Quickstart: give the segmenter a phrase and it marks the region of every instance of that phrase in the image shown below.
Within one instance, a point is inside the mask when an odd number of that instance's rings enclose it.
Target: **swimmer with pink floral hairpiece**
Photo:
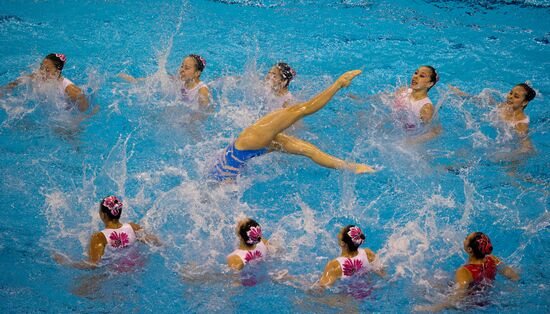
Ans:
[[[379,267],[375,267],[374,263],[377,257],[375,253],[368,248],[358,249],[364,242],[365,236],[360,228],[354,225],[349,225],[341,229],[338,235],[338,243],[341,249],[341,256],[327,263],[322,276],[319,281],[320,287],[327,287],[333,285],[337,280],[351,277],[367,273],[372,271],[381,276],[385,276],[385,272]]]
[[[296,72],[291,66],[284,62],[279,62],[272,66],[265,78],[266,83],[274,97],[274,104],[273,109],[285,108],[292,104],[296,103],[296,101],[291,93],[288,89],[291,81],[295,78]]]
[[[66,96],[70,101],[76,104],[79,111],[84,112],[88,110],[89,106],[88,100],[80,88],[75,85],[72,81],[62,76],[62,70],[67,61],[65,54],[51,53],[44,58],[38,71],[32,74],[18,78],[18,79],[4,86],[0,87],[0,96],[2,96],[2,91],[9,91],[21,84],[22,84],[29,80],[40,82],[56,83],[55,85],[59,87],[59,92]]]
[[[126,255],[129,249],[133,247],[138,240],[149,244],[160,245],[160,240],[154,235],[145,233],[141,226],[132,222],[128,223],[123,223],[119,222],[122,213],[123,203],[115,196],[107,196],[100,203],[99,215],[105,226],[105,229],[92,235],[89,249],[88,260],[74,262],[63,255],[55,253],[54,258],[59,264],[66,265],[81,269],[92,269],[98,267],[100,263],[110,261],[115,262],[120,258]]]
[[[237,224],[236,231],[239,241],[239,246],[240,247],[227,256],[227,262],[229,267],[235,270],[240,270],[244,268],[244,266],[254,261],[260,260],[266,257],[268,253],[268,239],[263,238],[261,226],[254,220],[250,218],[247,218],[242,220]]]
[[[201,108],[205,108],[209,107],[210,101],[210,93],[207,84],[201,81],[200,77],[206,66],[206,62],[204,58],[197,54],[191,54],[184,58],[179,68],[178,75],[171,76],[172,79],[180,84],[181,98],[184,102],[193,104],[197,103]],[[140,80],[144,80],[146,78],[135,78],[132,76],[121,72],[118,76],[127,81],[134,83]]]

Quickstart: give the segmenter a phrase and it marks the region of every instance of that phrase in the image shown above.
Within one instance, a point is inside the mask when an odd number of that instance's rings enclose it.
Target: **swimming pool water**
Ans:
[[[4,1],[0,9],[0,81],[2,85],[31,70],[50,52],[63,52],[69,59],[63,74],[88,92],[101,111],[78,125],[75,116],[58,108],[59,99],[43,100],[25,87],[0,100],[1,198],[4,210],[0,212],[0,312],[127,312],[338,312],[355,308],[362,312],[410,312],[414,306],[442,300],[455,271],[465,260],[461,242],[470,231],[481,230],[491,237],[496,255],[518,270],[522,278],[517,284],[500,278],[488,296],[488,306],[465,308],[470,312],[548,313],[549,205],[549,103],[546,95],[550,92],[550,1],[165,1],[154,3],[139,1],[58,1],[36,2]],[[217,187],[206,185],[202,178],[221,149],[244,128],[267,111],[260,81],[273,63],[284,60],[299,72],[290,89],[299,99],[308,99],[347,70],[361,68],[364,73],[320,112],[304,119],[303,126],[292,133],[337,156],[382,167],[375,175],[360,176],[324,169],[301,157],[273,154],[252,160],[239,184]],[[377,251],[388,272],[388,279],[368,278],[374,289],[367,299],[327,306],[332,292],[320,297],[265,279],[254,287],[233,286],[233,280],[223,278],[225,257],[235,247],[234,224],[243,215],[257,218],[271,242],[282,249],[264,265],[269,270],[285,269],[311,283],[319,277],[327,261],[339,254],[335,233],[348,222],[360,225],[367,237],[365,246]],[[129,274],[111,274],[107,268],[91,272],[56,266],[50,255],[55,250],[77,259],[85,257],[90,234],[102,228],[97,213],[97,201],[111,192],[121,196],[126,206],[123,219],[143,223],[167,244],[160,248],[140,247],[147,260],[146,265]],[[361,102],[351,100],[348,93],[364,96],[390,92],[409,81],[411,73],[422,63],[436,66],[442,79],[429,95],[439,107],[438,118],[444,133],[426,145],[407,145],[404,133],[392,126],[386,104],[377,97]],[[449,95],[446,83],[476,94],[487,88],[503,93],[524,80],[530,80],[539,94],[526,110],[531,120],[529,136],[537,152],[514,161],[501,158],[516,147],[516,140],[495,124],[489,110]],[[208,63],[201,80],[210,83],[216,110],[204,122],[192,121],[194,110],[178,104],[175,92],[165,81],[167,73],[175,73],[183,57],[191,53],[201,53]],[[121,72],[155,78],[136,85],[125,84],[116,75]],[[195,282],[181,280],[182,268],[197,278]],[[243,76],[239,84],[230,77]]]

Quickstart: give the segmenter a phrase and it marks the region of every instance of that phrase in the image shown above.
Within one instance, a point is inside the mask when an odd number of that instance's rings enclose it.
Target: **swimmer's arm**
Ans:
[[[519,153],[521,154],[525,154],[534,152],[535,150],[535,149],[529,137],[527,136],[526,136],[521,139],[521,148],[519,149]]]
[[[162,246],[162,242],[160,240],[156,235],[146,232],[140,225],[130,222],[130,225],[136,234],[137,238],[138,241],[143,242],[150,245],[158,246]]]
[[[244,266],[244,264],[241,259],[238,255],[231,255],[227,257],[227,263],[230,268],[234,270],[240,271]]]
[[[484,106],[487,104],[492,105],[496,105],[497,102],[491,95],[487,94],[486,96],[483,90],[479,95],[472,95],[465,92],[454,86],[449,84],[448,86],[450,91],[451,91],[459,97],[468,98],[475,104],[479,106]],[[484,98],[487,101],[483,101]]]
[[[521,278],[520,277],[515,270],[514,271],[511,267],[504,265],[503,267],[499,267],[498,272],[509,279],[513,281],[517,281]]]
[[[421,135],[407,140],[407,143],[412,144],[418,144],[426,142],[431,140],[435,138],[440,134],[442,133],[442,129],[441,125],[435,125],[428,131]]]
[[[83,269],[88,270],[97,268],[97,265],[101,259],[104,253],[105,246],[107,243],[105,236],[100,232],[93,234],[90,241],[89,256],[88,260],[76,261],[76,262],[65,256],[58,253],[54,253],[53,256],[54,260],[59,264],[68,266],[79,269]]]
[[[27,79],[33,78],[32,77],[32,75],[28,75],[26,76],[20,77],[13,81],[5,85],[0,87],[0,97],[4,95],[3,92],[8,92],[12,90],[14,88],[21,84]]]
[[[420,118],[422,122],[426,124],[431,122],[434,112],[434,108],[433,104],[429,103],[424,105],[423,106],[420,111]]]
[[[458,96],[463,97],[467,97],[471,96],[471,95],[463,91],[457,87],[449,84],[447,85],[449,89],[450,90]]]
[[[518,123],[517,125],[516,123],[515,130],[522,136],[527,136],[528,134],[529,128],[529,124],[527,123]]]
[[[384,269],[377,259],[377,257],[375,253],[371,250],[368,248],[366,248],[365,251],[366,252],[369,263],[373,264],[373,271],[378,275],[381,277],[385,277],[386,275],[386,273]]]
[[[203,87],[199,89],[198,94],[198,101],[200,106],[204,109],[205,109],[209,108],[210,100],[210,95],[209,91],[207,87]]]
[[[495,258],[497,267],[497,271],[502,275],[513,281],[518,281],[520,278],[519,274],[512,268],[506,265],[498,258],[494,256],[493,257]]]
[[[89,263],[94,265],[94,266],[98,264],[104,254],[105,247],[107,243],[107,239],[106,239],[104,234],[100,232],[96,232],[98,233],[93,234],[91,238],[89,252]]]
[[[71,101],[76,103],[80,112],[84,112],[88,110],[89,106],[89,104],[88,100],[84,94],[82,92],[80,88],[73,84],[70,84],[65,90],[65,92]]]
[[[136,78],[132,76],[125,73],[119,73],[117,76],[131,83],[136,83],[139,81],[143,81],[147,79],[147,77],[141,78]]]
[[[349,94],[346,95],[353,100],[358,103],[364,103],[368,101],[370,101],[377,100],[380,96],[380,94],[370,95],[365,96],[361,96],[349,93]]]
[[[338,261],[337,260],[333,260],[328,263],[327,264],[324,271],[322,276],[319,281],[319,285],[324,288],[333,285],[336,281],[338,279],[342,276],[342,273],[340,265]]]
[[[469,271],[465,267],[460,267],[455,274],[455,289],[452,294],[448,296],[444,302],[437,304],[425,306],[415,306],[413,311],[428,312],[438,312],[450,308],[456,308],[459,303],[467,296],[467,290],[469,286],[473,279]]]

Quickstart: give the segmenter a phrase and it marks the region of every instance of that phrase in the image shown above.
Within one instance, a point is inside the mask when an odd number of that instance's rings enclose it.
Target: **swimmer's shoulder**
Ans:
[[[236,254],[231,253],[228,257],[227,255],[227,262],[229,267],[235,270],[241,270],[244,266],[244,264],[241,258],[241,257]]]
[[[92,246],[101,244],[103,246],[107,244],[107,239],[103,233],[104,232],[99,231],[92,234],[91,239],[91,244]]]

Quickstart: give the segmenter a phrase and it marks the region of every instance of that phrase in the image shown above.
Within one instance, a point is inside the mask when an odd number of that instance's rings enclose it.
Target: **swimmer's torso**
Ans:
[[[261,241],[260,241],[253,250],[247,250],[237,249],[230,254],[229,255],[229,256],[236,255],[240,257],[242,261],[245,265],[252,261],[262,259],[267,255],[267,246]]]
[[[367,255],[364,249],[359,249],[356,257],[350,258],[341,256],[336,259],[339,263],[342,271],[342,278],[346,278],[354,276],[354,275],[363,274],[370,270],[370,263]]]
[[[105,229],[100,232],[106,237],[107,243],[102,260],[109,260],[114,258],[121,254],[125,249],[134,245],[136,241],[136,236],[134,231],[131,225],[125,222],[120,228],[116,229]]]

